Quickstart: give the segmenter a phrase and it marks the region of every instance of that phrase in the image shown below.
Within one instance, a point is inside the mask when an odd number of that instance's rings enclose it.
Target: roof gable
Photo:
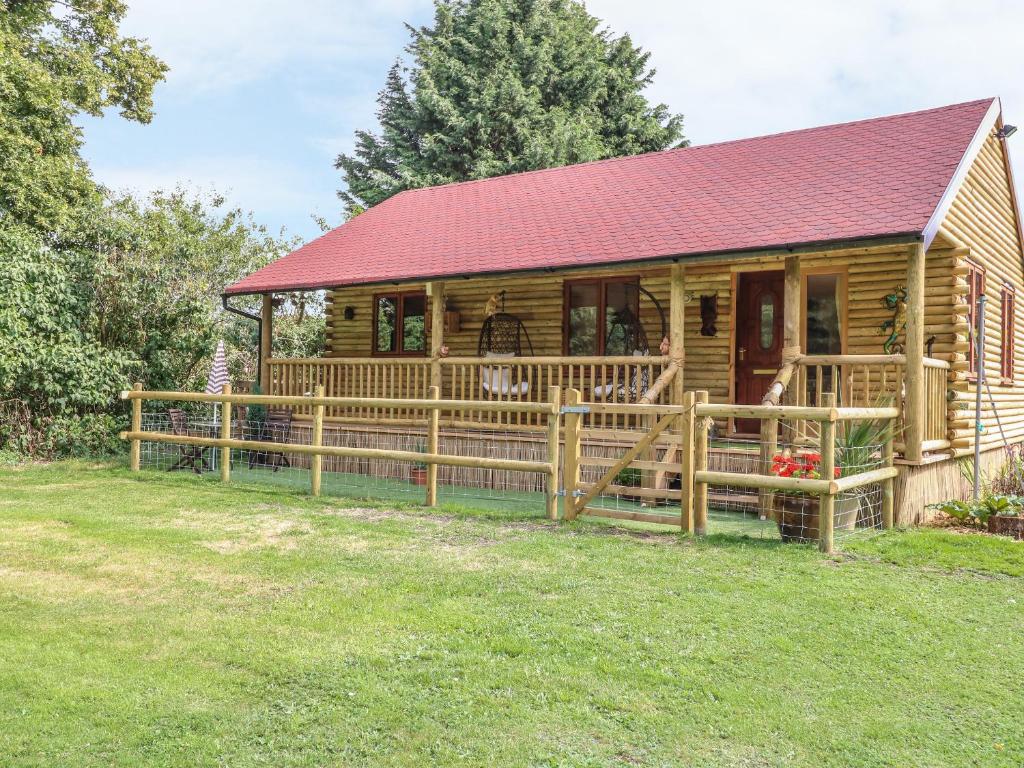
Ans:
[[[698,146],[403,192],[226,289],[233,294],[620,263],[898,236],[921,236],[956,180],[957,173],[982,124],[999,102],[988,99],[931,110],[704,146]]]

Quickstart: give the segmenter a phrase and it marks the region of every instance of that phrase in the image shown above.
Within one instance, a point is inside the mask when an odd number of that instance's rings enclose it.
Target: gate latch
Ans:
[[[565,414],[571,413],[574,414],[590,414],[591,410],[589,406],[579,405],[581,406],[562,406],[560,413]]]

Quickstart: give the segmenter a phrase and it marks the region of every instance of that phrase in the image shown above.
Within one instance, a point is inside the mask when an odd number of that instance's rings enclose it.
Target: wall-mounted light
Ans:
[[[1006,124],[996,132],[996,136],[1001,139],[1005,139],[1014,134],[1017,130],[1017,126]]]
[[[353,320],[355,316],[355,308],[351,306],[346,306],[343,311],[343,316],[345,320]]]

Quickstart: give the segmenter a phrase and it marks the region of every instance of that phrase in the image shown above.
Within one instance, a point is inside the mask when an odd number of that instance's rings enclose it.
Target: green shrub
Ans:
[[[1018,516],[1024,513],[1024,498],[1019,496],[995,494],[990,492],[985,494],[977,501],[968,502],[956,500],[952,500],[930,505],[931,508],[937,509],[967,525],[985,526],[992,515]]]

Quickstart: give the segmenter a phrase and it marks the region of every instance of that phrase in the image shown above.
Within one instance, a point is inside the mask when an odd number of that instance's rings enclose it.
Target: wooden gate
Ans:
[[[570,520],[583,515],[677,526],[691,534],[698,529],[694,519],[694,456],[707,451],[706,431],[695,429],[696,393],[685,393],[683,405],[655,405],[590,403],[582,404],[579,390],[569,389],[563,409],[565,444],[563,464],[563,519]],[[595,423],[595,416],[627,416],[637,423],[645,424],[642,435],[618,457],[584,456],[586,422]],[[600,496],[608,494],[640,499],[641,508],[607,508],[593,504]],[[638,469],[646,482],[637,487],[616,484],[616,480],[626,468]],[[599,466],[604,470],[596,482],[582,482],[581,466]],[[630,433],[622,431],[615,436],[620,438]]]

